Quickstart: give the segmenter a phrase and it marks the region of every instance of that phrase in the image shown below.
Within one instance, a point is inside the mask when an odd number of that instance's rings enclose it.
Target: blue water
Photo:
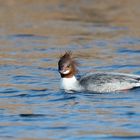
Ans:
[[[0,68],[0,139],[5,140],[53,140],[58,139],[79,140],[114,140],[131,139],[140,140],[140,88],[124,92],[105,94],[97,94],[84,92],[80,92],[71,94],[66,93],[59,88],[60,80],[60,76],[57,70],[57,63],[61,55],[67,50],[72,50],[74,58],[80,63],[78,76],[89,72],[102,71],[118,72],[131,73],[140,75],[140,40],[138,36],[138,29],[132,28],[130,20],[121,20],[120,24],[116,21],[110,20],[110,16],[107,18],[105,13],[111,14],[118,13],[119,10],[126,10],[123,5],[116,7],[116,9],[109,7],[104,9],[104,4],[100,7],[96,1],[82,1],[77,6],[71,1],[69,6],[65,3],[60,2],[56,3],[34,2],[16,3],[13,0],[8,6],[4,5],[12,12],[5,14],[0,35]],[[94,3],[95,6],[93,12],[90,6]],[[114,6],[114,3],[107,4]],[[8,13],[3,8],[3,12]],[[136,20],[134,15],[133,20]],[[126,19],[130,17],[125,16]],[[14,5],[16,8],[14,11]],[[119,19],[125,19],[123,17]]]
[[[54,56],[48,58],[47,55],[57,51],[57,48],[54,49],[46,48],[39,49],[39,45],[34,47],[34,43],[27,53],[21,43],[20,50],[12,52],[8,50],[8,52],[14,58],[3,58],[3,60],[7,59],[6,64],[1,64],[0,69],[1,86],[0,91],[0,135],[1,139],[20,139],[24,138],[47,139],[102,139],[140,139],[140,89],[136,89],[122,93],[100,94],[91,94],[84,92],[80,93],[68,94],[59,89],[60,77],[57,71],[57,65],[58,57]],[[132,73],[140,74],[140,68],[139,61],[135,60],[136,64],[107,64],[106,60],[103,62],[106,62],[105,66],[101,66],[101,64],[91,65],[93,57],[88,59],[83,57],[79,59],[80,63],[84,63],[79,68],[82,72],[88,71],[91,69],[109,71],[124,71],[129,69]],[[106,55],[126,55],[130,55],[134,57],[139,57],[139,50],[128,51],[128,49],[120,48],[115,50],[112,54],[106,52]],[[10,41],[16,38],[25,40],[29,45],[34,39],[41,40],[46,39],[39,36],[18,35],[14,35],[7,39],[6,40],[10,39]],[[29,65],[27,59],[32,62],[32,56],[20,56],[25,59],[15,56],[19,53],[20,54],[24,53],[27,54],[35,53],[40,54],[41,58],[33,56],[36,61],[34,61]],[[99,39],[96,47],[103,43]],[[121,40],[113,42],[115,46],[117,42],[125,42]],[[127,45],[129,41],[124,40]],[[42,59],[42,54],[47,54],[45,55]],[[109,40],[106,44],[110,44]],[[118,58],[113,58],[117,61]],[[13,62],[13,59],[18,62]],[[86,46],[82,49],[86,49]],[[129,61],[123,60],[129,63]],[[23,64],[17,61],[22,62]],[[89,64],[87,65],[88,60]]]

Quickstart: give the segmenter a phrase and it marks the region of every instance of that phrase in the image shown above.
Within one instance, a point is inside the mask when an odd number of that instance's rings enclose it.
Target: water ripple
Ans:
[[[125,49],[121,49],[117,52],[119,53],[132,54],[140,54],[140,50],[135,50]]]

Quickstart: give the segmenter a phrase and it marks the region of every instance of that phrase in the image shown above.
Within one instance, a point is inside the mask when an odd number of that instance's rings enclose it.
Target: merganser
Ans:
[[[77,69],[77,65],[78,63],[72,58],[72,54],[71,52],[67,52],[62,56],[61,56],[59,61],[58,64],[58,70],[61,76],[61,88],[65,90],[66,92],[75,91],[85,91],[99,93],[103,93],[119,91],[127,90],[132,89],[136,87],[140,87],[140,77],[139,75],[129,74],[120,73],[106,72],[99,72],[87,74],[79,79],[77,80],[75,76],[78,71]]]

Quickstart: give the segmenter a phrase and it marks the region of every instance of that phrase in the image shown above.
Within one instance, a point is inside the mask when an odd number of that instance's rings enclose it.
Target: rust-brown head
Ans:
[[[60,74],[62,78],[70,78],[75,75],[78,71],[76,67],[77,67],[77,62],[72,58],[72,54],[70,50],[69,52],[67,52],[62,56],[61,56],[59,61],[58,64],[58,69]]]

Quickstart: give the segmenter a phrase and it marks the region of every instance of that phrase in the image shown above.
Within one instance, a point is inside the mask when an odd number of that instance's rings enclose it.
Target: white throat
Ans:
[[[61,88],[67,91],[72,91],[72,90],[76,91],[80,91],[81,89],[79,83],[74,75],[73,77],[69,78],[62,78],[61,81]]]

